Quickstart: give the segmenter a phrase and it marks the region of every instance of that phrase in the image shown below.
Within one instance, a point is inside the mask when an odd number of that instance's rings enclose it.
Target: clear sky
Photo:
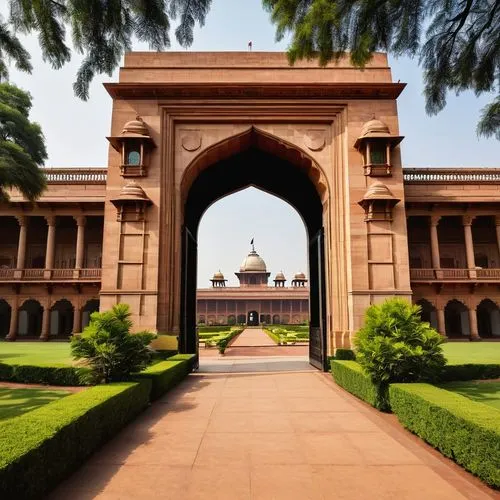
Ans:
[[[199,286],[206,286],[211,275],[220,268],[235,285],[234,273],[249,249],[250,238],[255,237],[257,251],[262,255],[272,273],[283,270],[288,279],[299,270],[307,272],[305,229],[297,213],[283,201],[254,189],[249,189],[222,199],[208,209],[201,223],[199,237]],[[70,64],[57,71],[42,61],[36,37],[24,38],[26,46],[31,53],[34,70],[31,75],[19,73],[12,67],[10,77],[12,82],[29,91],[33,97],[32,118],[41,124],[46,137],[49,155],[47,166],[106,166],[108,144],[104,137],[110,132],[111,100],[102,86],[103,81],[117,81],[117,74],[100,76],[92,83],[90,100],[84,103],[73,95],[72,84],[81,58],[76,54]],[[429,117],[425,113],[422,91],[422,73],[415,59],[390,59],[394,80],[408,83],[398,102],[401,135],[407,136],[401,146],[403,163],[407,166],[499,166],[500,143],[494,139],[478,139],[475,130],[480,110],[488,100],[488,96],[477,98],[470,92],[449,96],[448,105],[438,116]],[[205,26],[195,31],[195,41],[191,50],[208,51],[246,50],[248,41],[252,40],[254,51],[275,51],[286,50],[287,42],[275,43],[274,28],[258,0],[214,0]],[[7,14],[6,2],[0,2],[0,13]],[[148,50],[147,45],[136,43],[133,49]],[[172,50],[181,50],[175,43],[172,29]]]

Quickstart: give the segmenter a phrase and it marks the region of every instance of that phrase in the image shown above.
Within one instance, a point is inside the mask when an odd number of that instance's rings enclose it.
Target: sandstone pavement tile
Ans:
[[[251,427],[253,432],[274,433],[288,433],[290,434],[294,432],[288,413],[284,412],[275,412],[271,413],[267,412],[253,412],[249,414],[251,422]]]
[[[263,397],[261,394],[257,397],[252,397],[250,404],[251,406],[251,410],[255,412],[265,412],[270,413],[283,412],[288,411],[285,402],[281,398],[275,397]]]
[[[350,403],[340,397],[318,398],[310,398],[288,397],[283,399],[283,403],[286,407],[288,411],[295,412],[357,412],[358,410]]]
[[[368,465],[403,465],[420,464],[423,462],[414,454],[397,441],[382,431],[378,432],[353,432],[344,434],[354,447],[360,451],[364,463]]]
[[[342,465],[359,465],[362,461],[362,454],[357,448],[353,447],[351,443],[343,434],[337,433],[307,433],[297,435],[297,443],[305,457],[307,463],[312,465],[319,464]]]
[[[190,472],[188,485],[183,495],[178,499],[189,500],[195,500],[199,499],[206,500],[212,499],[221,500],[246,500],[251,498],[250,489],[250,469],[247,467],[240,468],[236,463],[229,467],[225,466],[199,465],[195,465]]]
[[[206,432],[209,433],[247,433],[253,431],[251,414],[244,412],[216,412],[211,415]]]
[[[152,422],[149,428],[152,433],[161,433],[163,430],[167,432],[184,432],[188,431],[197,432],[203,432],[206,430],[208,422],[208,418],[200,418],[191,416],[187,417],[178,413],[176,414],[172,414],[155,422]]]
[[[236,465],[240,467],[249,467],[250,463],[250,433],[206,433],[203,438],[195,460],[194,465],[198,466],[225,466],[230,467]]]
[[[307,412],[296,412],[288,414],[292,425],[296,433],[334,432],[335,430],[333,416],[329,413]]]
[[[251,494],[252,500],[323,500],[324,497],[319,486],[314,481],[311,467],[307,465],[274,465],[270,468],[269,464],[251,467]]]
[[[333,420],[335,430],[342,432],[377,432],[381,430],[380,427],[366,416],[358,412],[335,412],[330,414]]]
[[[246,413],[252,411],[253,405],[250,397],[224,397],[217,401],[214,408],[214,414],[225,413],[232,413],[236,412],[241,413]]]
[[[211,414],[216,404],[217,399],[213,398],[208,399],[193,399],[162,403],[156,402],[153,404],[157,405],[161,404],[167,407],[169,411],[168,415],[177,414],[181,414],[186,417],[205,418]]]
[[[366,466],[354,465],[333,465],[329,466],[313,466],[313,477],[326,498],[333,498],[341,500],[371,500],[375,499],[392,500],[464,500],[469,497],[464,496],[460,491],[425,465]],[[489,498],[480,494],[478,498]]]
[[[286,434],[252,433],[250,437],[250,460],[252,465],[258,465],[269,464],[274,465],[297,464],[307,464],[306,458],[300,445],[297,441],[295,434]]]

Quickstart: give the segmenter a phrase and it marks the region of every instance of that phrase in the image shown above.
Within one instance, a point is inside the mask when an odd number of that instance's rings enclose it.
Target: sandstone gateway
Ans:
[[[9,203],[1,206],[0,277],[0,326],[7,338],[38,336],[44,339],[81,330],[92,310],[108,308],[120,301],[131,305],[135,327],[179,335],[180,350],[196,351],[196,296],[197,228],[205,209],[217,199],[251,184],[283,199],[295,207],[305,223],[309,238],[309,260],[311,361],[320,368],[334,348],[348,345],[369,304],[397,296],[423,304],[425,316],[444,334],[474,338],[499,335],[500,233],[500,169],[402,169],[396,100],[405,84],[393,83],[385,54],[377,54],[363,71],[345,63],[320,69],[314,61],[289,66],[284,53],[179,53],[129,53],[118,82],[105,85],[113,101],[108,169],[48,168],[49,187],[37,203],[31,204],[14,192]]]

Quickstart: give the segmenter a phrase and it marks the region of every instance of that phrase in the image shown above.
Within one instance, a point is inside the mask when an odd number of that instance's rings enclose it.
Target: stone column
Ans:
[[[17,338],[18,330],[18,319],[19,311],[18,302],[16,298],[13,303],[11,307],[11,311],[10,326],[8,335],[6,336],[6,340],[14,340]]]
[[[27,231],[28,219],[25,215],[16,217],[19,224],[19,232],[18,249],[16,265],[17,270],[21,270],[25,268],[26,247],[27,241]]]
[[[74,334],[81,333],[82,327],[82,311],[80,305],[77,304],[74,308],[74,313],[73,324],[72,333]]]
[[[430,232],[431,248],[431,252],[432,266],[436,273],[436,278],[440,278],[438,274],[441,267],[440,262],[439,240],[438,237],[438,226],[441,216],[430,216]]]
[[[80,216],[74,216],[77,226],[76,255],[75,262],[75,278],[79,278],[79,271],[83,266],[84,257],[85,239],[85,232],[86,216],[80,215]]]
[[[51,271],[54,265],[55,249],[56,222],[56,216],[46,216],[45,218],[47,222],[48,227],[47,234],[46,253],[45,266],[45,277],[50,279],[51,275]]]
[[[476,307],[469,307],[468,311],[469,313],[469,318],[470,336],[471,340],[479,340],[480,338],[478,331],[477,316],[477,314]]]
[[[443,306],[440,306],[436,308],[437,318],[437,327],[438,331],[442,336],[446,337],[446,332],[445,315],[445,311]]]
[[[42,322],[42,328],[40,338],[40,340],[47,341],[48,341],[50,332],[50,317],[51,313],[50,309],[50,305],[49,301],[47,301],[44,308],[43,307]]]
[[[472,232],[472,224],[475,216],[471,216],[467,215],[462,217],[462,223],[464,228],[465,244],[466,251],[467,267],[469,270],[469,278],[476,278],[475,261],[473,241]]]

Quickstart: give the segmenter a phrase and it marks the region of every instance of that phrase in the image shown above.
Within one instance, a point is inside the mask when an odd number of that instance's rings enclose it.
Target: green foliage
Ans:
[[[29,120],[29,115],[32,105],[30,94],[11,84],[5,83],[0,83],[0,202],[9,200],[7,190],[11,188],[18,188],[28,200],[35,200],[43,191],[46,185],[45,176],[38,166],[43,164],[47,156],[43,134],[39,125]],[[1,31],[0,25],[0,57],[2,48]],[[0,59],[0,72],[1,74],[2,63]]]
[[[26,33],[38,33],[38,41],[44,58],[57,70],[71,59],[71,51],[66,42],[66,35],[70,30],[75,51],[83,56],[74,87],[75,94],[85,100],[89,95],[89,85],[95,75],[103,73],[110,75],[119,64],[124,53],[131,50],[133,38],[148,43],[152,51],[162,51],[170,46],[169,32],[171,19],[177,19],[179,23],[175,31],[176,39],[182,47],[189,47],[193,41],[193,30],[196,23],[203,25],[212,0],[125,0],[119,1],[75,0],[41,1],[9,0],[10,8],[9,24],[16,30]],[[20,70],[30,71],[29,56],[16,38],[11,35],[7,26],[4,22],[0,27],[0,63],[3,62],[3,54],[13,56]]]
[[[331,371],[335,382],[349,392],[378,409],[384,411],[389,410],[389,405],[387,395],[387,387],[374,384],[370,378],[363,370],[361,366],[356,361],[350,361],[330,360]]]
[[[232,331],[230,330],[234,327],[228,326],[199,326],[198,329],[198,333],[201,334],[212,333],[227,332]]]
[[[436,448],[443,454],[452,459],[493,487],[500,488],[500,422],[498,410],[451,392],[426,384],[392,384],[389,389],[391,408],[403,425]]]
[[[95,383],[96,379],[92,370],[84,367],[76,367],[53,364],[54,365],[35,365],[37,364],[25,365],[21,364],[17,365],[0,363],[0,380],[11,382],[31,384],[41,384],[63,386],[74,386],[89,385]]]
[[[441,387],[446,390],[454,392],[497,409],[500,410],[500,381],[496,380],[491,381],[475,380],[474,381],[462,382],[464,381],[456,382],[451,382],[444,384]]]
[[[114,435],[148,405],[151,385],[148,380],[140,383],[122,383],[99,386],[71,395],[15,418],[0,423],[0,498],[15,498],[21,500],[31,498],[40,498],[75,469],[88,457],[106,441]]]
[[[478,95],[487,92],[498,91],[498,77],[500,69],[500,46],[497,39],[500,28],[499,1],[470,0],[304,0],[262,0],[276,26],[277,38],[281,39],[288,33],[293,34],[288,54],[292,63],[298,59],[318,57],[321,65],[337,61],[348,53],[353,64],[361,67],[368,63],[376,51],[386,51],[397,55],[417,56],[424,70],[426,105],[427,113],[434,114],[445,108],[447,91],[459,92],[470,89]],[[494,101],[484,109],[478,128],[480,135],[500,137],[500,97],[496,97]]]
[[[445,364],[445,360],[441,347],[443,340],[440,334],[420,319],[420,307],[403,300],[392,299],[386,301],[382,304],[370,306],[366,313],[365,324],[355,337],[354,342],[356,349],[356,359],[377,385],[386,385],[393,382],[412,382],[437,380]]]
[[[470,380],[493,379],[500,378],[500,364],[474,364],[453,365],[446,365],[443,370],[440,376],[440,381],[466,381]]]
[[[182,359],[172,359],[158,363],[147,368],[141,372],[134,375],[134,379],[150,379],[152,383],[151,396],[152,401],[158,398],[181,382],[191,371],[191,354],[187,357]]]
[[[131,313],[127,304],[117,304],[109,311],[92,313],[90,323],[81,335],[71,337],[71,350],[75,359],[84,359],[89,365],[105,382],[127,380],[132,372],[138,372],[145,368],[151,360],[153,351],[147,347],[156,336],[149,332],[131,333],[132,323],[130,319]]]
[[[356,356],[353,350],[349,349],[345,349],[339,348],[335,350],[335,359],[340,360],[356,360]]]

